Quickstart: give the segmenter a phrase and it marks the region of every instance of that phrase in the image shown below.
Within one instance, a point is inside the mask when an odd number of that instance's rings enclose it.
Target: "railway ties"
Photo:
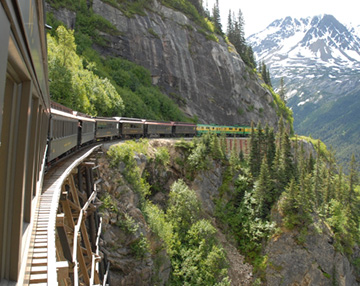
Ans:
[[[100,145],[79,152],[65,160],[60,165],[50,169],[46,175],[43,186],[43,192],[40,198],[35,216],[36,216],[30,249],[32,257],[28,272],[29,285],[100,285],[100,278],[108,276],[98,273],[100,259],[98,242],[101,231],[101,219],[96,230],[93,224],[89,233],[85,221],[96,221],[93,212],[97,209],[91,205],[96,196],[96,184],[100,183],[101,179],[95,180],[92,173],[97,171],[95,165],[89,157]]]

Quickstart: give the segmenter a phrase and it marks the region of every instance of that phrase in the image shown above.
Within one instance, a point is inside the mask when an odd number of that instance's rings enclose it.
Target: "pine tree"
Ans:
[[[230,42],[232,42],[231,39],[233,39],[234,35],[233,36],[234,32],[234,25],[232,16],[232,12],[230,8],[229,12],[228,17],[227,32],[226,33],[228,38]]]
[[[356,163],[354,154],[353,153],[352,158],[350,163],[349,178],[349,192],[347,200],[350,207],[351,216],[354,218],[354,217],[359,211],[356,205],[356,199],[355,186],[358,182],[358,175],[356,169]]]
[[[264,157],[261,164],[261,168],[258,180],[256,185],[255,192],[255,198],[257,202],[259,215],[262,218],[266,218],[267,216],[270,212],[272,204],[277,198],[274,197],[273,190],[274,189],[271,176],[270,175],[268,168],[266,156],[264,156]]]
[[[285,102],[285,94],[286,92],[284,83],[284,79],[285,78],[281,77],[280,82],[280,86],[279,91],[278,93],[281,99]]]
[[[285,198],[282,203],[282,208],[285,214],[296,214],[298,211],[298,206],[297,202],[298,194],[299,191],[298,186],[294,178],[292,178],[290,182],[288,187],[286,188],[285,197]]]
[[[320,167],[320,163],[321,162],[320,155],[320,140],[318,140],[317,147],[318,152],[317,153],[317,157],[315,165],[314,176],[314,190],[316,197],[316,207],[319,207],[322,203],[323,199],[323,195],[321,190],[322,188],[321,165]]]
[[[355,184],[359,183],[358,182],[358,175],[356,169],[356,163],[354,154],[353,153],[350,164],[349,181],[349,186],[350,190],[349,191],[349,195],[348,199],[349,205],[355,198]]]
[[[213,13],[212,17],[215,28],[215,32],[221,35],[223,34],[222,29],[221,19],[220,12],[219,4],[219,0],[216,0],[216,1],[213,8]]]
[[[342,177],[343,173],[342,166],[340,166],[340,169],[337,182],[336,185],[336,198],[339,202],[343,202],[343,184]]]
[[[266,152],[268,167],[271,172],[272,173],[274,166],[273,167],[276,154],[276,150],[275,137],[273,128],[272,128],[269,130],[269,128],[267,124],[265,130],[267,130],[269,131],[265,131],[265,135],[267,132],[266,139]]]
[[[190,3],[196,8],[200,15],[203,15],[204,11],[203,6],[203,1],[201,0],[189,0]]]
[[[253,176],[256,177],[257,177],[260,171],[260,166],[259,157],[260,159],[259,152],[259,146],[258,137],[256,133],[252,122],[251,126],[250,143],[250,151],[249,158],[250,170]]]
[[[288,135],[286,131],[285,133],[284,131],[282,139],[281,137],[282,144],[281,142],[280,164],[281,182],[282,188],[285,188],[290,181],[294,176],[294,170],[293,159],[291,151],[291,143]]]

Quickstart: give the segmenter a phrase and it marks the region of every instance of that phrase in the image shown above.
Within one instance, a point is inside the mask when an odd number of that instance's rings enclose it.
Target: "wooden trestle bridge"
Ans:
[[[101,219],[97,216],[95,204],[98,186],[103,181],[99,177],[98,167],[96,163],[96,154],[101,150],[99,145],[75,154],[50,170],[45,176],[43,190],[37,210],[34,225],[34,232],[29,252],[33,254],[29,266],[29,276],[24,278],[29,280],[30,285],[75,285],[105,285],[109,268],[107,263],[100,263],[102,259],[99,255],[99,242],[101,231]]]

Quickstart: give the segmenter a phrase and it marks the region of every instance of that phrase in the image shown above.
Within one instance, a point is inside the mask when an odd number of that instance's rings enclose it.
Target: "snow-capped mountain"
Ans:
[[[265,30],[251,36],[247,40],[252,47],[258,61],[264,61],[270,69],[274,87],[276,88],[281,77],[284,78],[289,104],[293,108],[297,105],[303,105],[310,102],[317,103],[323,100],[333,100],[356,90],[360,91],[360,40],[359,36],[360,32],[359,26],[355,27],[346,27],[330,15],[326,15],[297,19],[289,17],[273,21]]]
[[[294,127],[296,132],[300,134],[310,134],[334,146],[341,155],[341,160],[346,161],[354,150],[360,151],[360,127],[358,123],[360,119],[360,72],[360,26],[345,26],[330,15],[321,15],[313,17],[297,19],[288,17],[274,21],[264,30],[251,36],[247,40],[252,47],[257,61],[264,61],[270,70],[272,83],[275,89],[279,86],[280,78],[283,77],[286,91],[287,104],[292,108],[294,115]],[[346,149],[342,144],[346,141],[348,145]]]
[[[289,17],[275,21],[271,24],[265,30],[250,37],[248,41],[251,45],[258,59],[263,60],[274,68],[276,66],[308,64],[308,62],[315,63],[330,67],[351,67],[360,68],[360,40],[356,35],[357,29],[353,28],[350,30],[339,22],[331,15],[324,15],[311,18],[296,19]]]

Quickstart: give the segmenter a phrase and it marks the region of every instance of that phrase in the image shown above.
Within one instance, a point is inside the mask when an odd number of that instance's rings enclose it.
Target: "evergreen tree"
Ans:
[[[215,32],[221,35],[223,34],[222,29],[221,18],[220,14],[219,1],[217,0],[216,1],[213,8],[213,13],[212,18],[215,28]]]
[[[355,184],[359,183],[358,182],[358,177],[356,169],[356,163],[354,154],[353,153],[350,164],[349,183],[349,193],[348,202],[350,205],[352,201],[353,202],[355,198]]]
[[[358,184],[358,179],[357,168],[354,154],[353,153],[352,158],[350,163],[349,178],[349,191],[347,200],[350,207],[350,213],[353,219],[359,212],[358,205],[356,204],[356,200],[355,185]]]
[[[283,188],[281,189],[285,188],[290,181],[294,176],[294,170],[293,159],[291,151],[291,143],[288,135],[285,131],[281,140],[282,141],[281,145],[280,162],[280,172],[281,176],[280,181],[280,186]]]
[[[267,124],[265,129],[266,143],[266,152],[268,167],[271,173],[272,173],[274,167],[273,167],[276,154],[276,150],[275,137],[273,128],[269,129],[268,125]]]
[[[227,36],[229,40],[234,46],[237,52],[245,63],[247,65],[252,68],[256,68],[256,64],[253,51],[251,47],[246,44],[244,29],[244,20],[243,15],[240,9],[237,16],[230,10],[228,16],[227,32]]]
[[[246,58],[245,62],[249,65],[248,66],[252,68],[256,68],[256,61],[255,59],[253,50],[251,46],[247,46],[246,49],[245,60]]]
[[[259,176],[255,189],[255,198],[257,202],[259,217],[263,218],[263,219],[267,217],[270,212],[272,204],[277,198],[275,198],[273,192],[274,188],[272,180],[270,173],[268,169],[268,165],[266,155],[264,157],[261,164],[261,168]]]
[[[279,91],[278,93],[281,99],[285,102],[285,94],[286,92],[284,83],[284,79],[285,78],[281,77],[280,82],[280,86]]]
[[[315,200],[316,206],[317,207],[319,207],[322,203],[323,199],[323,195],[321,190],[322,188],[322,182],[321,171],[320,160],[321,162],[320,155],[320,140],[318,140],[317,156],[314,174],[314,190],[316,197],[316,202]]]
[[[253,176],[256,177],[257,177],[260,171],[260,161],[259,146],[258,137],[256,133],[252,122],[251,126],[250,143],[250,151],[249,158],[250,170]]]
[[[230,8],[228,16],[227,31],[226,33],[228,38],[231,43],[232,41],[230,40],[234,38],[234,25],[232,16],[232,12]]]
[[[342,166],[340,166],[340,169],[337,182],[336,185],[336,198],[339,202],[344,203],[344,189],[343,182],[342,178],[343,174]]]
[[[200,15],[203,15],[204,13],[203,5],[203,1],[201,0],[189,0],[190,3],[196,8]]]

